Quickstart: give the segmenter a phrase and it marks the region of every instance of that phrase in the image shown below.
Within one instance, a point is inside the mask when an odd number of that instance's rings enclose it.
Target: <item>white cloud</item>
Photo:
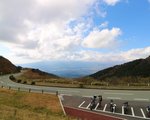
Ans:
[[[106,21],[102,23],[101,23],[99,27],[100,28],[107,28],[108,27],[108,23],[110,22]]]
[[[121,1],[119,0],[102,0],[108,5],[109,5],[113,6],[119,2]]]
[[[1,48],[1,50],[6,48],[10,51],[2,52],[0,51],[3,55],[7,54],[7,58],[8,58],[15,63],[19,63],[32,62],[36,60],[70,60],[93,61],[105,62],[114,61],[125,61],[140,57],[144,57],[150,53],[150,48],[136,49],[131,50],[126,52],[112,53],[107,54],[96,51],[91,50],[87,50],[87,48],[103,48],[107,49],[118,44],[118,36],[121,35],[121,30],[118,28],[107,29],[108,25],[108,22],[101,23],[99,27],[101,30],[94,28],[92,15],[96,13],[97,14],[102,17],[105,17],[107,13],[99,6],[101,5],[98,0],[50,0],[0,0],[0,40],[1,46],[6,46]],[[106,5],[115,5],[120,0],[105,0]],[[94,8],[95,11],[93,11],[93,6]]]
[[[91,22],[90,17],[91,18],[88,14],[90,10],[90,8],[94,5],[96,0],[67,0],[63,1],[57,0],[21,0],[23,1],[17,0],[5,0],[0,2],[0,43],[4,42],[11,51],[14,56],[22,56],[31,59],[54,59],[65,58],[69,55],[74,51],[78,51],[78,47],[81,41],[83,33],[89,30],[91,26]],[[76,22],[76,25],[72,27],[68,24],[72,21]],[[84,19],[83,14],[84,16],[88,15],[89,18]]]
[[[118,42],[117,39],[118,36],[121,35],[121,30],[118,28],[112,28],[111,30],[107,29],[105,29],[101,30],[101,31],[97,29],[90,32],[88,36],[83,40],[82,44],[84,47],[93,48],[111,48],[115,46],[115,44],[116,46]]]
[[[17,37],[18,35],[23,34],[28,34],[28,31],[30,31],[33,29],[39,28],[42,26],[40,25],[46,24],[44,25],[51,23],[57,24],[60,28],[62,24],[62,26],[71,20],[75,20],[86,14],[90,7],[91,6],[93,5],[96,0],[81,0],[83,1],[77,0],[67,0],[63,1],[55,0],[21,0],[23,1],[15,0],[10,0],[12,1],[7,0],[4,0],[0,1],[0,26],[1,24],[0,31],[0,40],[12,42],[20,41]],[[30,22],[30,26],[33,24],[35,24],[32,28],[27,25],[26,22],[26,21]]]
[[[114,63],[119,64],[117,63],[122,63],[130,61],[141,58],[145,58],[149,56],[150,54],[149,55],[150,51],[150,47],[144,47],[146,48],[141,48],[133,49],[126,51],[122,51],[114,53],[115,52],[108,52],[107,54],[105,53],[95,51],[87,50],[88,51],[83,50],[79,52],[74,57],[75,60],[90,61],[95,61],[103,63]]]
[[[128,61],[140,58],[145,58],[149,56],[150,54],[150,47],[144,47],[146,48],[142,48],[132,49],[128,51],[124,52],[121,53],[124,59],[124,60]]]

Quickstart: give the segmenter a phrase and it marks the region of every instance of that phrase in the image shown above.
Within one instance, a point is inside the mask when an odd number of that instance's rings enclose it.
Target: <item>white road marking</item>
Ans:
[[[131,108],[132,116],[135,116],[134,111],[132,106]]]
[[[89,104],[86,108],[86,109],[90,109],[89,108],[91,104],[90,102]]]
[[[78,107],[80,108],[85,102],[84,100]]]
[[[64,90],[57,90],[60,92],[70,92],[79,93],[81,91],[76,91]]]
[[[142,114],[144,118],[146,118],[145,114],[142,108],[140,109]]]
[[[107,99],[119,99],[120,100],[122,98],[116,97],[107,97]]]
[[[145,120],[149,120],[149,118],[145,118],[141,116],[135,116],[127,114],[124,114],[124,115],[121,113],[114,112],[116,113],[113,114],[119,115],[131,117],[137,118],[143,120],[141,119]],[[98,109],[94,111],[100,112],[98,111],[106,113],[111,113],[113,112],[103,110],[99,110]],[[82,109],[86,109],[86,107],[81,107]],[[107,105],[106,103],[105,105],[106,107],[103,108],[106,108],[107,106]],[[126,119],[125,119],[123,120],[128,120]]]
[[[122,115],[124,115],[124,106],[122,106]]]
[[[111,94],[118,95],[135,95],[131,93],[114,93],[104,92],[104,94],[108,94],[113,95]]]
[[[60,99],[63,101],[64,100],[63,95],[59,95]]]
[[[98,102],[94,110],[96,110],[99,105],[99,104]]]
[[[149,101],[149,99],[137,98],[136,98],[133,100],[140,101]]]
[[[106,103],[103,109],[103,111],[105,111],[107,106],[107,105]]]

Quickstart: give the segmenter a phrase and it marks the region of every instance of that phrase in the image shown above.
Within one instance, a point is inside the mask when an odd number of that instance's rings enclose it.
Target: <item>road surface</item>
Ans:
[[[137,101],[149,102],[150,100],[150,91],[139,91],[133,90],[109,90],[95,89],[91,89],[73,88],[66,88],[52,87],[38,86],[28,85],[16,83],[10,80],[9,77],[11,75],[7,75],[3,76],[0,76],[0,86],[9,87],[16,89],[20,88],[20,90],[24,91],[28,91],[30,89],[35,92],[41,92],[43,90],[45,92],[56,93],[57,90],[59,94],[64,94],[78,96],[90,96],[97,95],[95,96],[102,95],[104,99],[124,100]],[[15,74],[15,76],[19,75],[20,74]]]

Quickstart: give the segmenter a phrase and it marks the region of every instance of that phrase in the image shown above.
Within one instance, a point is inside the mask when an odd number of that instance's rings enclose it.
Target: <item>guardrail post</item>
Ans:
[[[20,88],[18,88],[18,91],[20,91]]]
[[[56,96],[58,96],[58,91],[56,91]]]
[[[42,90],[42,95],[44,92],[44,90]]]
[[[11,89],[10,85],[9,87],[9,91]]]
[[[30,94],[31,90],[29,87],[29,92]]]
[[[3,84],[1,87],[3,88]]]

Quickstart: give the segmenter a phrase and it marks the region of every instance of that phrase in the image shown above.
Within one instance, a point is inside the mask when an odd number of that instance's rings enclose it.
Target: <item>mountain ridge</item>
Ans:
[[[118,65],[104,69],[97,72],[88,76],[89,77],[99,80],[103,80],[109,78],[115,77],[119,78],[124,77],[150,77],[150,56],[144,59],[139,59],[135,60],[119,65]]]
[[[2,56],[0,56],[0,73],[1,75],[5,74],[16,73],[20,71],[20,67],[17,67],[13,64],[7,59]]]

